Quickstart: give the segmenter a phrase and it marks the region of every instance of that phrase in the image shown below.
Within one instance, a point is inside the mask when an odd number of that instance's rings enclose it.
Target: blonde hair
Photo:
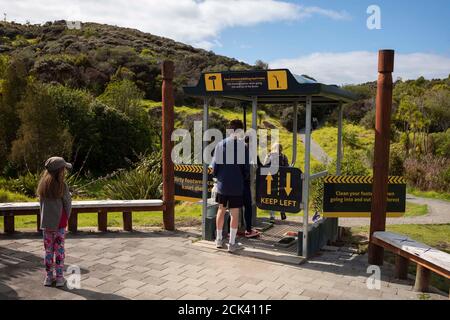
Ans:
[[[271,152],[274,153],[281,153],[282,151],[282,145],[279,143],[273,143],[271,147]]]
[[[36,192],[40,198],[49,198],[54,199],[61,198],[64,193],[64,185],[65,187],[64,178],[65,170],[64,167],[58,170],[54,171],[43,170]]]

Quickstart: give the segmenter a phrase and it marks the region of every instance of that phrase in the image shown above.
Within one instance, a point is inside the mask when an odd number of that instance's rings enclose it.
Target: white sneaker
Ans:
[[[223,239],[217,239],[215,240],[216,248],[220,249],[224,248],[224,243]]]
[[[245,249],[244,248],[244,246],[240,243],[236,242],[235,244],[228,244],[228,252],[233,253],[239,250]]]
[[[63,277],[61,278],[57,278],[56,281],[56,287],[64,287],[66,283],[66,279]]]
[[[54,278],[50,276],[46,276],[44,282],[44,286],[52,286],[54,281]]]

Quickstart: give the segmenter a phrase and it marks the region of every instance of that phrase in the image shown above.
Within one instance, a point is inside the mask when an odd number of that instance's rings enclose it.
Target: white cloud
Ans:
[[[317,7],[307,7],[279,0],[115,0],[105,1],[83,0],[37,0],[0,0],[0,8],[8,14],[8,20],[19,22],[24,22],[28,20],[32,23],[40,23],[56,20],[77,20],[104,23],[133,28],[170,38],[208,49],[216,45],[221,31],[227,28],[239,26],[250,26],[268,22],[281,21],[292,21],[305,19],[318,15],[337,20],[349,19],[349,15],[344,11],[335,11]]]
[[[365,51],[350,51],[352,52],[334,53],[315,53],[290,59],[280,59],[269,63],[271,68],[287,68],[296,74],[306,74],[313,77],[320,82],[331,84],[351,84],[372,81],[377,79],[377,73],[378,53]],[[414,53],[406,54],[396,53],[394,63],[394,80],[398,77],[405,79],[415,79],[423,75],[426,79],[436,78],[444,78],[448,76],[450,72],[450,57],[442,55],[427,53]]]

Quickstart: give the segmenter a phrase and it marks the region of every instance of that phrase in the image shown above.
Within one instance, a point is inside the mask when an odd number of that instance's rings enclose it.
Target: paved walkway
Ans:
[[[11,236],[0,235],[0,299],[209,299],[418,299],[419,295],[411,290],[413,281],[392,281],[392,268],[385,265],[382,269],[382,281],[380,290],[369,290],[366,286],[367,272],[366,257],[343,251],[325,252],[320,256],[302,265],[285,265],[262,260],[234,255],[198,246],[192,241],[198,238],[198,232],[189,230],[175,232],[155,231],[145,231],[129,233],[118,232],[98,233],[82,232],[76,235],[69,235],[66,241],[67,254],[66,263],[78,265],[81,269],[81,289],[67,290],[43,287],[42,252],[42,242],[38,235],[22,234]],[[431,299],[447,299],[446,295],[430,294]]]

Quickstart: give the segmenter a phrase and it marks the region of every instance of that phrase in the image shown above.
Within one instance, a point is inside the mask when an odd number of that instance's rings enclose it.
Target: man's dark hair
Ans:
[[[241,120],[237,119],[233,120],[231,120],[230,123],[230,128],[234,130],[242,129],[242,130],[244,129],[243,122]]]

